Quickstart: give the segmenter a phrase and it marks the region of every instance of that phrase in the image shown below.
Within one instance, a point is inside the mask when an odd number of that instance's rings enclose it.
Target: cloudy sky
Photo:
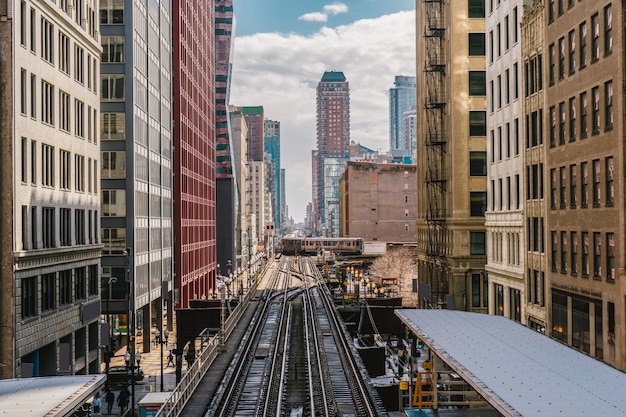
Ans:
[[[415,75],[415,31],[414,0],[351,0],[340,2],[277,0],[234,0],[236,30],[230,103],[239,106],[263,105],[266,118],[281,121],[281,165],[286,171],[286,193],[289,215],[297,222],[303,221],[307,204],[311,201],[311,151],[316,148],[316,102],[315,89],[325,71],[343,71],[350,85],[351,117],[351,139],[369,148],[386,152],[389,147],[389,91],[396,75]]]

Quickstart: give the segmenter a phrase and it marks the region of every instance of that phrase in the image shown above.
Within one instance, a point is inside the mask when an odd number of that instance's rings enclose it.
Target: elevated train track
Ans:
[[[278,265],[265,280],[267,287],[260,298],[258,310],[238,353],[229,373],[224,379],[224,388],[213,399],[206,412],[206,416],[382,416],[387,415],[363,371],[363,367],[336,311],[329,291],[321,281],[321,276],[310,259],[282,256]]]

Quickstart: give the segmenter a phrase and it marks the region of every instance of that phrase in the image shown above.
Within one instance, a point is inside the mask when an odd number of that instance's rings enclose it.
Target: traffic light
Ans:
[[[420,349],[422,349],[424,346],[423,342],[418,340],[417,344],[417,348]]]

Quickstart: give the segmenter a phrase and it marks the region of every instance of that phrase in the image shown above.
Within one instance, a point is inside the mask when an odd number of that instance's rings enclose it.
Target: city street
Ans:
[[[159,344],[153,345],[149,353],[143,353],[141,344],[137,343],[137,352],[142,352],[141,356],[140,367],[143,371],[145,375],[144,380],[136,383],[135,388],[135,409],[138,416],[137,404],[147,393],[154,392],[160,392],[161,380],[161,350]],[[167,358],[169,351],[175,347],[172,341],[176,341],[175,332],[174,330],[170,332],[167,346],[163,344],[163,391],[173,391],[176,385],[176,381],[175,366],[167,366],[168,359]],[[124,355],[126,352],[126,346],[123,346],[115,352],[115,356],[111,360],[110,366],[125,366]],[[117,403],[118,396],[123,387],[116,386],[111,388],[115,395],[115,399],[111,414],[113,416],[122,416],[121,410]],[[101,415],[107,415],[108,405],[105,400],[106,392],[102,391],[101,396],[102,400]],[[130,416],[130,404],[124,415]],[[183,375],[186,369],[186,364],[183,364]],[[128,385],[128,389],[132,394],[132,387]],[[104,373],[105,369],[103,364],[102,372]],[[154,335],[150,338],[154,341]]]

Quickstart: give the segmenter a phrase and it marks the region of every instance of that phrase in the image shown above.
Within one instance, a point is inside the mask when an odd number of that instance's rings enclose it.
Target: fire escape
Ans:
[[[428,242],[427,251],[432,303],[443,303],[448,292],[446,274],[447,233],[446,228],[446,196],[448,183],[447,152],[449,129],[447,125],[446,110],[448,98],[446,78],[445,8],[442,0],[424,0],[426,21],[424,33],[425,49],[425,66],[424,70],[426,83],[425,114],[427,123],[425,141],[425,149],[427,157],[427,168],[425,180],[427,193],[428,209],[426,220],[428,231]]]

